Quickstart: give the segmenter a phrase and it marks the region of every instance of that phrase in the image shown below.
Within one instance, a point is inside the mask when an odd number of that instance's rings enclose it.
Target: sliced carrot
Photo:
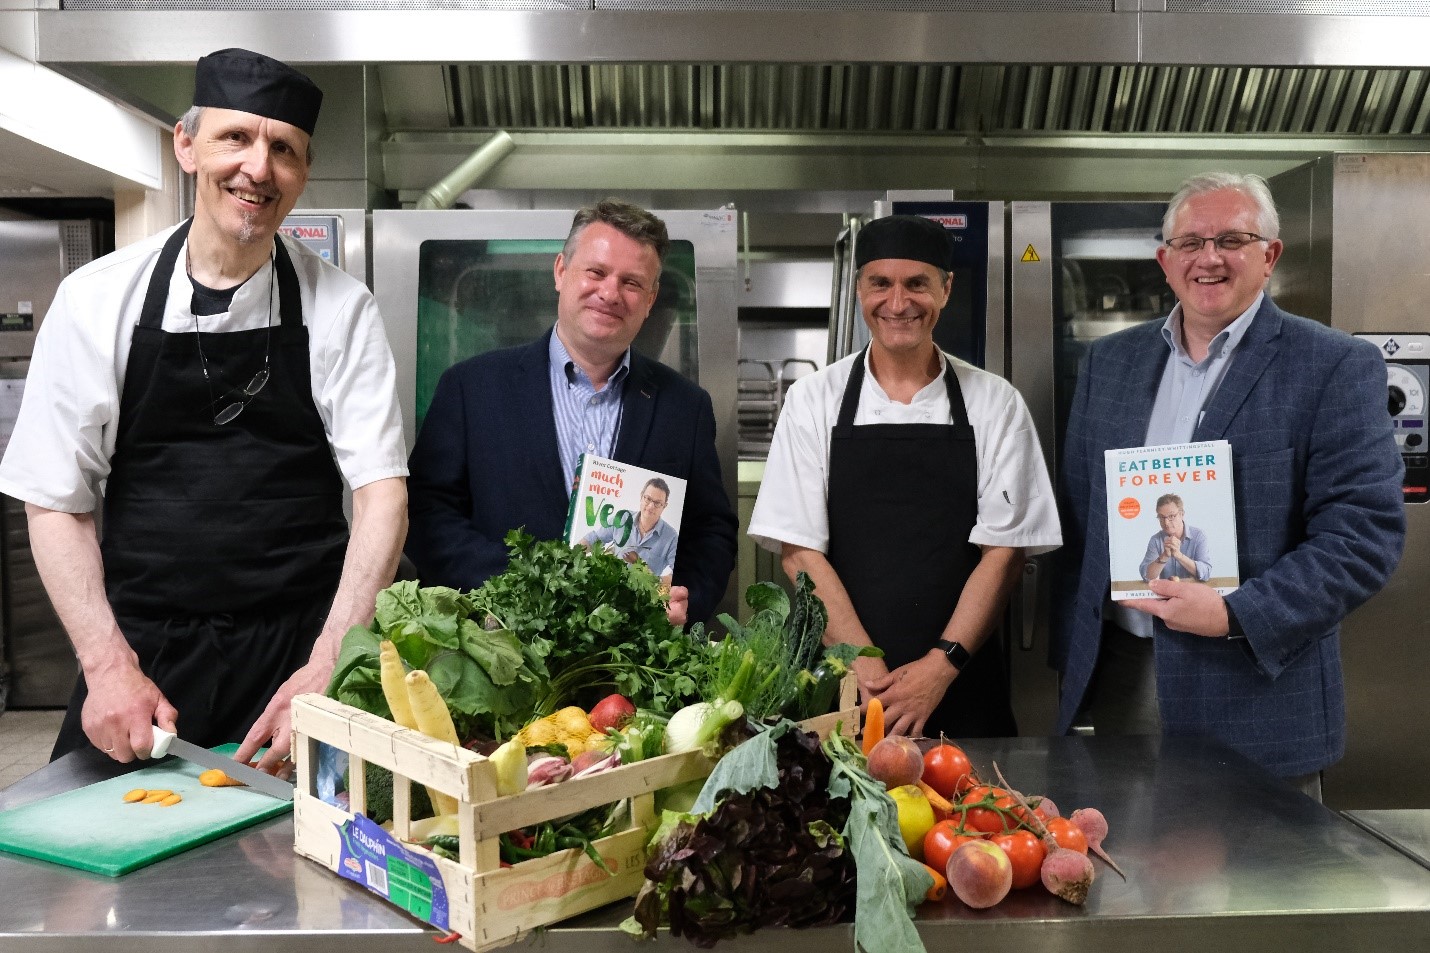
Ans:
[[[925,782],[921,780],[916,783],[936,812],[942,811],[950,815],[953,811],[953,805],[933,788]]]
[[[211,768],[200,773],[199,780],[202,785],[211,787],[228,786],[244,786],[242,782],[229,777],[221,768]]]
[[[171,794],[158,802],[163,807],[174,806],[182,801],[181,795],[177,794]]]
[[[869,700],[866,710],[862,744],[862,752],[867,757],[877,743],[883,739],[885,732],[883,703],[876,697]]]
[[[147,789],[133,789],[126,793],[123,798],[124,803],[133,803],[141,801],[148,795]]]
[[[140,803],[157,803],[174,793],[169,790],[159,789],[161,790],[152,790],[148,791],[145,797],[141,799]]]
[[[948,883],[945,875],[928,865],[924,864],[925,869],[931,876],[934,882],[926,894],[926,901],[941,901],[945,896],[948,889]]]

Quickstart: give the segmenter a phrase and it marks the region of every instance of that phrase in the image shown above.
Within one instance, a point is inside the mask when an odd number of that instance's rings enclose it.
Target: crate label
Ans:
[[[441,875],[432,859],[425,854],[410,850],[386,831],[363,815],[357,815],[338,826],[342,845],[337,873],[361,884],[369,890],[384,897],[397,906],[439,929],[449,930],[449,910]]]
[[[517,910],[542,901],[564,898],[584,888],[608,882],[613,876],[583,856],[574,869],[557,872],[538,880],[515,883],[501,890],[496,899],[497,909],[504,912]],[[639,848],[623,861],[611,854],[603,854],[602,858],[610,869],[617,873],[637,867],[644,867],[646,859],[644,848]],[[518,864],[512,871],[521,869]]]

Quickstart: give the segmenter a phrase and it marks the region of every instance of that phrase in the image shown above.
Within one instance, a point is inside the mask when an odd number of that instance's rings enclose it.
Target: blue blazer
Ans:
[[[1340,619],[1384,586],[1399,560],[1404,543],[1403,466],[1386,412],[1386,367],[1375,347],[1318,323],[1283,312],[1266,296],[1218,389],[1208,403],[1193,440],[1227,439],[1232,445],[1240,588],[1225,597],[1245,639],[1206,638],[1171,631],[1155,619],[1157,691],[1164,734],[1214,736],[1282,777],[1311,773],[1336,762],[1344,752],[1345,713],[1338,633]],[[1104,450],[1142,445],[1169,350],[1161,334],[1162,322],[1153,321],[1097,341],[1088,351],[1070,413],[1059,486],[1068,563],[1055,577],[1052,661],[1062,674],[1058,731],[1070,730],[1096,668],[1109,576]]]
[[[502,538],[517,526],[540,540],[564,537],[569,495],[560,464],[548,370],[549,332],[530,344],[489,352],[454,365],[442,374],[410,458],[408,485],[410,526],[405,548],[423,584],[472,589],[505,569],[509,555]],[[704,390],[664,365],[632,352],[614,458],[688,480],[673,582],[689,588],[689,621],[707,621],[725,592],[735,562],[737,521],[724,487],[714,443],[715,425],[711,399]]]

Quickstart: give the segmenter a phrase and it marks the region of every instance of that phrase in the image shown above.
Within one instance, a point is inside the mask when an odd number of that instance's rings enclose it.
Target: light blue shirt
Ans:
[[[624,544],[616,543],[616,535],[621,530],[618,526],[599,527],[593,530],[586,536],[585,541],[588,545],[603,544],[608,552],[623,558],[630,553],[636,554],[651,570],[657,577],[672,574],[678,541],[678,532],[663,519],[659,520],[648,534],[641,536],[638,521],[631,528],[630,535]]]
[[[1156,446],[1190,442],[1209,402],[1233,361],[1235,354],[1264,298],[1264,291],[1255,298],[1250,307],[1214,337],[1209,346],[1207,356],[1199,363],[1193,362],[1182,343],[1182,309],[1180,303],[1170,313],[1162,328],[1162,335],[1171,352],[1159,384],[1143,445]],[[1108,612],[1112,622],[1130,633],[1144,637],[1153,635],[1153,616],[1110,602]]]
[[[1143,446],[1155,446],[1190,442],[1210,399],[1223,379],[1234,358],[1235,353],[1264,297],[1264,292],[1257,296],[1249,308],[1213,338],[1209,345],[1207,356],[1199,363],[1193,362],[1183,345],[1181,304],[1175,307],[1164,323],[1162,335],[1171,352],[1159,384]]]
[[[1169,559],[1159,575],[1160,579],[1183,578],[1194,578],[1205,583],[1211,577],[1210,548],[1204,532],[1189,525],[1184,525],[1184,536],[1180,545],[1180,552],[1195,563],[1195,573],[1189,571],[1175,558]],[[1147,551],[1139,567],[1139,577],[1145,580],[1148,568],[1162,556],[1168,533],[1159,531],[1150,538]]]
[[[582,453],[590,453],[608,458],[612,457],[621,421],[623,383],[630,370],[630,348],[625,351],[619,366],[601,390],[596,390],[591,379],[572,359],[554,329],[550,337],[548,364],[556,433],[565,486],[569,495],[575,483],[577,466]]]

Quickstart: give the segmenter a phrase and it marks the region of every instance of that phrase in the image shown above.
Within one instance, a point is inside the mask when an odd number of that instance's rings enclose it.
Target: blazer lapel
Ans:
[[[1161,335],[1161,322],[1153,322],[1147,340],[1132,341],[1124,373],[1126,402],[1122,412],[1117,413],[1111,422],[1111,448],[1141,447],[1145,441],[1153,406],[1170,351]]]
[[[551,330],[524,350],[518,359],[511,392],[517,399],[520,412],[517,419],[526,419],[531,446],[534,477],[543,495],[568,500],[571,494],[570,487],[565,486],[557,439],[549,372],[549,346]]]
[[[1278,353],[1281,312],[1267,296],[1263,302],[1232,360],[1223,379],[1209,403],[1193,437],[1196,441],[1221,439],[1262,375]]]
[[[650,361],[632,350],[629,377],[626,382],[622,405],[622,417],[614,454],[617,460],[628,463],[636,463],[641,457],[653,423],[655,400],[658,388],[655,380]]]

